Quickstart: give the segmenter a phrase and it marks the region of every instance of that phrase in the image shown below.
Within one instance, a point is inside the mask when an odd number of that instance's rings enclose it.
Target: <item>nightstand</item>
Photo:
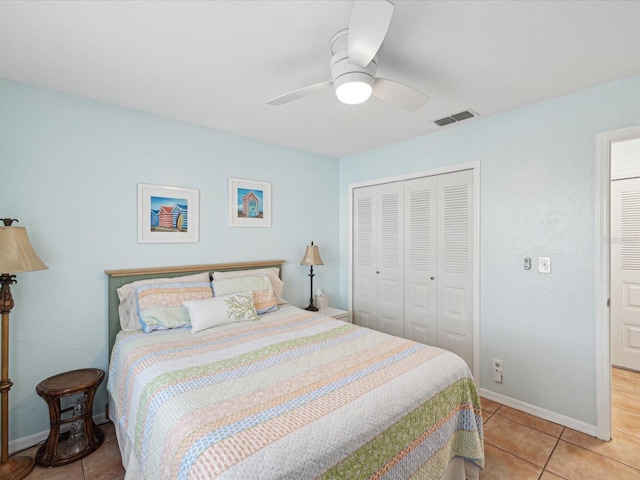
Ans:
[[[340,320],[351,323],[350,317],[348,311],[336,308],[330,307],[318,310],[318,313]]]
[[[36,386],[36,391],[48,404],[50,416],[50,431],[47,441],[41,445],[36,454],[35,461],[38,465],[49,467],[63,465],[79,459],[96,450],[104,442],[104,435],[100,427],[94,424],[92,416],[92,405],[96,390],[104,378],[105,374],[101,369],[88,368],[62,373],[46,379]],[[65,407],[62,400],[70,400],[75,397],[75,404]],[[61,426],[71,423],[69,431],[61,433]]]

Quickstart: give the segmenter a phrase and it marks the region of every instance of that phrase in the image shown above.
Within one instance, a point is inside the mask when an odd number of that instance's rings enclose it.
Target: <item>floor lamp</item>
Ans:
[[[301,265],[310,265],[310,304],[304,309],[311,311],[318,311],[318,308],[314,305],[313,300],[313,276],[314,278],[313,267],[315,265],[323,265],[323,262],[321,258],[319,253],[318,246],[315,246],[312,241],[310,246],[307,245],[305,255],[301,262]]]
[[[0,400],[1,429],[0,434],[1,449],[0,456],[0,480],[17,480],[25,478],[32,470],[34,466],[34,459],[30,457],[20,456],[9,458],[8,449],[9,440],[8,433],[9,391],[13,384],[9,378],[9,315],[14,303],[10,288],[11,284],[16,283],[15,274],[24,272],[47,269],[48,268],[39,258],[31,246],[25,227],[14,227],[10,226],[16,219],[2,219],[4,226],[0,226],[0,272],[7,272],[0,275],[1,288],[0,293],[0,309],[2,321],[1,326],[2,330],[1,341],[2,355],[1,359]]]

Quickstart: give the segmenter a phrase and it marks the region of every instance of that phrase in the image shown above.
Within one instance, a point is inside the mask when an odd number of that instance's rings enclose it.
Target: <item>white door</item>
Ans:
[[[403,324],[404,291],[403,282],[403,237],[404,233],[403,222],[404,199],[402,182],[394,182],[377,186],[379,194],[379,214],[377,219],[378,231],[377,268],[376,272],[377,282],[377,329],[386,333],[403,337]]]
[[[354,264],[353,269],[353,309],[354,323],[449,350],[461,356],[473,371],[473,214],[473,170],[457,172],[353,189]]]
[[[473,227],[474,223],[473,194],[473,170],[467,170],[438,176],[437,215],[437,238],[438,250],[436,278],[437,284],[437,346],[451,351],[462,357],[473,372]]]
[[[613,365],[640,371],[640,178],[613,180],[611,186],[611,353]]]
[[[431,345],[437,345],[436,292],[437,281],[436,276],[437,249],[436,228],[436,203],[437,177],[431,176],[406,181],[404,190],[405,204],[405,255],[404,288],[405,292],[404,307],[404,337]]]
[[[370,188],[359,188],[353,190],[353,262],[353,320],[355,324],[376,329],[377,301],[376,257],[374,253],[378,247],[374,233],[374,219],[376,215],[376,188]]]
[[[403,336],[403,230],[403,186],[401,182],[395,182],[375,186],[353,189],[354,228],[353,309],[354,323],[398,336]]]

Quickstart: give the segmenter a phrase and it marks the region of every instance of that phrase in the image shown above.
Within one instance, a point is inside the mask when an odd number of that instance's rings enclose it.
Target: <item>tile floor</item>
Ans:
[[[612,377],[613,419],[613,441],[604,443],[592,437],[504,406],[486,399],[482,400],[485,431],[485,469],[480,476],[481,480],[640,480],[640,384],[640,374],[614,368]],[[26,480],[123,480],[124,472],[113,426],[109,423],[100,426],[105,430],[105,442],[97,451],[81,460],[65,466],[48,469],[37,466]],[[38,446],[21,453],[34,456]]]
[[[613,367],[612,373],[613,433],[611,442],[603,442],[592,437],[485,399],[482,399],[485,440],[485,469],[480,476],[480,480],[552,480],[556,479],[575,480],[640,480],[640,391],[640,374]]]
[[[93,453],[78,461],[60,467],[46,468],[36,465],[32,473],[27,476],[25,480],[123,480],[125,471],[122,465],[121,455],[116,438],[113,424],[111,422],[100,425],[106,435],[103,445]],[[34,457],[39,446],[35,446],[19,454]]]

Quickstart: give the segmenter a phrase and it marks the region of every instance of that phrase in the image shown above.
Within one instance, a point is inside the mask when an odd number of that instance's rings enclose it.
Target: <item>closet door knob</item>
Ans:
[[[433,276],[431,276],[430,279],[433,280],[436,278]]]
[[[379,274],[381,272],[377,271],[376,270],[376,274]]]

